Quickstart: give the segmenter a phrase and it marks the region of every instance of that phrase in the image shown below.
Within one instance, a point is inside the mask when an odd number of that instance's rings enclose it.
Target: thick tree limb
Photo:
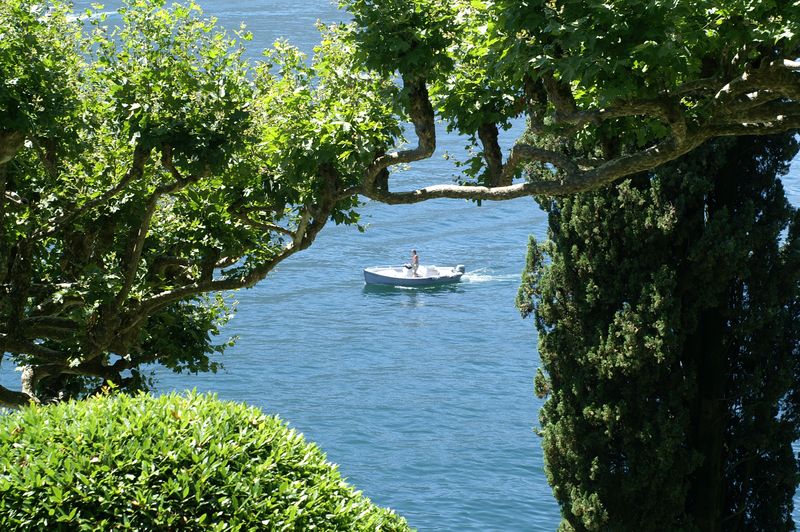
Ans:
[[[539,162],[552,164],[566,174],[571,175],[579,173],[579,168],[576,162],[569,157],[559,152],[539,148],[525,144],[518,144],[513,147],[504,171],[509,174],[517,171],[518,167],[521,163],[534,162]],[[509,181],[511,176],[508,175]]]
[[[119,358],[114,364],[108,365],[104,363],[104,357],[96,357],[73,368],[68,368],[63,372],[71,374],[92,376],[100,378],[107,381],[111,381],[117,383],[121,380],[121,372],[130,368],[130,363],[124,358]]]
[[[9,294],[10,310],[7,321],[10,335],[14,335],[21,331],[20,323],[24,315],[31,286],[31,276],[33,247],[30,235],[31,227],[26,235],[18,240],[15,246],[12,265],[9,269],[8,277],[10,286]]]
[[[44,378],[54,375],[60,374],[67,366],[60,364],[38,364],[34,366],[30,365],[23,368],[21,379],[21,385],[22,393],[30,397],[35,398],[36,402],[39,402],[36,393],[37,384]]]
[[[734,124],[760,124],[767,125],[795,119],[800,115],[800,109],[796,104],[784,101],[766,101],[758,105],[751,108],[743,109],[735,116],[725,118],[719,123]]]
[[[719,110],[724,114],[734,117],[745,112],[776,101],[782,99],[781,95],[768,90],[760,90],[752,93],[744,94],[738,101],[731,103],[727,108]]]
[[[53,361],[65,361],[69,356],[63,352],[46,347],[28,340],[5,334],[0,334],[0,352],[7,352],[27,354],[46,360]]]
[[[22,327],[26,329],[33,328],[40,326],[44,326],[61,329],[69,331],[74,331],[78,329],[78,325],[71,319],[53,316],[36,316],[34,317],[25,318],[21,323]]]
[[[81,375],[95,377],[108,381],[117,382],[121,380],[121,372],[128,368],[128,362],[124,359],[119,359],[114,365],[104,365],[102,358],[98,356],[76,365],[72,365],[60,363],[46,364],[40,364],[24,367],[21,378],[22,395],[37,402],[36,391],[38,385],[44,378],[61,375]]]
[[[81,329],[73,320],[52,316],[36,316],[22,319],[19,325],[19,330],[13,332],[9,330],[9,326],[0,325],[0,334],[2,334],[27,340],[34,340],[40,338],[63,339],[70,337]]]
[[[523,79],[524,105],[529,121],[528,127],[534,132],[540,132],[544,127],[544,115],[548,105],[547,92],[541,79],[534,80],[531,76],[526,74]]]
[[[800,101],[800,63],[789,60],[775,60],[753,69],[747,69],[741,74],[724,85],[714,96],[714,101],[717,106],[722,108],[733,103],[738,98],[749,93],[766,90],[790,99],[796,102]]]
[[[718,92],[725,84],[715,77],[707,77],[683,83],[670,93],[671,95],[681,97],[690,95],[696,93]]]
[[[771,123],[765,124],[752,123],[740,124],[716,125],[709,128],[707,138],[727,136],[768,135],[781,133],[792,130],[800,129],[800,116],[795,115],[780,118],[775,120]]]
[[[769,135],[800,128],[800,116],[791,116],[768,125],[744,124],[710,126],[696,133],[688,134],[683,142],[678,143],[671,137],[648,149],[607,161],[594,168],[583,170],[565,156],[556,159],[551,152],[522,145],[517,145],[511,155],[516,154],[516,165],[531,161],[550,162],[565,170],[559,178],[546,181],[539,180],[502,187],[491,187],[448,185],[436,185],[406,192],[392,192],[375,189],[361,191],[366,197],[389,204],[409,204],[439,198],[497,201],[532,195],[560,196],[584,191],[606,185],[624,177],[648,170],[686,154],[710,138],[722,136],[755,135]],[[506,170],[515,167],[511,160],[506,165]]]
[[[541,77],[548,100],[556,110],[556,120],[572,123],[584,120],[579,114],[575,100],[569,85],[562,80],[556,79],[552,73],[546,73]]]
[[[32,402],[36,402],[35,398],[23,392],[11,390],[3,386],[0,386],[0,407],[5,408],[17,409],[26,406]]]

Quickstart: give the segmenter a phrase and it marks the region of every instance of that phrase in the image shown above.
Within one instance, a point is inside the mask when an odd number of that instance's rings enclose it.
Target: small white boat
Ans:
[[[367,284],[410,287],[417,287],[439,285],[459,282],[465,271],[465,265],[458,265],[454,267],[428,266],[420,265],[415,276],[410,266],[377,266],[364,269],[364,277]]]

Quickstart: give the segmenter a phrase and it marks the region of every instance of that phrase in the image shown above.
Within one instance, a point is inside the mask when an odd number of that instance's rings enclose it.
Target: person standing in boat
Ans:
[[[417,271],[419,267],[419,257],[417,253],[416,249],[412,249],[411,262],[412,275],[415,277],[419,276],[418,275]]]

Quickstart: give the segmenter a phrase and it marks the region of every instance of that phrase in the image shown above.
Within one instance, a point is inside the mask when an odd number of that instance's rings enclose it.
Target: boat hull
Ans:
[[[449,268],[425,267],[420,267],[419,276],[408,276],[405,267],[373,267],[364,270],[364,279],[367,284],[389,286],[416,287],[435,286],[456,283],[460,281],[464,273],[463,267]]]

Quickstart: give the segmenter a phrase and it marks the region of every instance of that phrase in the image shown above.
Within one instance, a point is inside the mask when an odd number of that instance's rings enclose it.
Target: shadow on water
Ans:
[[[465,291],[463,285],[458,283],[450,284],[419,287],[405,287],[382,285],[364,284],[362,291],[365,295],[370,296],[387,298],[409,296],[414,296],[418,294],[462,293]]]

